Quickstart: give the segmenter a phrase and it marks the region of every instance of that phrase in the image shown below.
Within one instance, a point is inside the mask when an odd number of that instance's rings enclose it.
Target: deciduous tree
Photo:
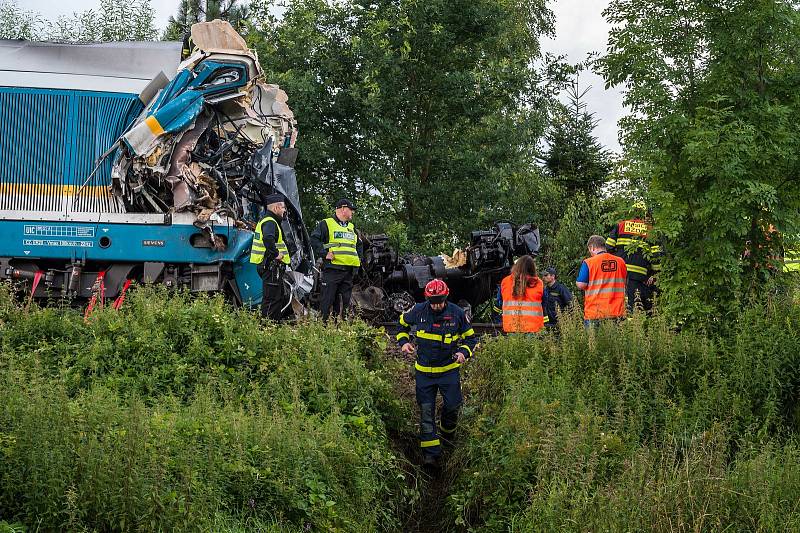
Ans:
[[[433,0],[422,2],[415,0],[328,2],[324,0],[299,0],[289,5],[280,22],[270,18],[266,4],[254,5],[256,31],[251,37],[271,79],[287,89],[304,139],[298,169],[308,204],[326,205],[340,191],[357,195],[363,202],[378,206],[378,214],[404,223],[418,244],[446,240],[492,220],[504,197],[504,181],[511,175],[522,175],[533,166],[536,146],[543,132],[550,94],[543,90],[543,78],[534,65],[540,57],[539,36],[552,31],[552,17],[543,0]]]
[[[796,87],[800,78],[797,48],[800,37],[800,17],[796,0],[655,0],[647,3],[628,0],[613,0],[604,14],[613,26],[603,68],[609,85],[625,85],[625,104],[631,108],[631,115],[622,121],[623,140],[630,165],[648,173],[649,195],[655,203],[656,227],[670,242],[662,286],[666,305],[681,318],[723,313],[732,308],[743,293],[758,291],[760,282],[775,268],[771,265],[782,236],[796,231],[800,204],[800,132],[796,126],[800,118],[800,95]]]

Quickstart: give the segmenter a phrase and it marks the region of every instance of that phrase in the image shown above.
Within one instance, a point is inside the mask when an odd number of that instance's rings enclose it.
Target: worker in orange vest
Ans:
[[[544,312],[545,307],[543,301],[546,296],[543,282],[538,276],[534,260],[529,254],[519,258],[512,267],[511,273],[502,280],[500,288],[502,303],[502,321],[503,331],[507,333],[536,333],[540,331],[548,319]]]
[[[625,300],[627,269],[624,260],[607,252],[605,237],[594,235],[589,238],[587,245],[591,257],[582,262],[576,284],[578,288],[584,291],[584,319],[587,326],[598,320],[619,318],[625,315]]]

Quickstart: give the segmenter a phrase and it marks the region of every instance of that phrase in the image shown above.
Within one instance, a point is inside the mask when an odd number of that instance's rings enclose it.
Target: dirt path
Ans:
[[[419,446],[417,433],[419,416],[416,402],[414,378],[410,371],[402,373],[395,382],[395,392],[402,402],[413,407],[413,414],[406,431],[390,435],[396,451],[404,456],[408,462],[407,478],[419,491],[421,499],[413,504],[402,528],[403,533],[428,533],[452,531],[459,531],[451,522],[447,508],[447,498],[450,493],[450,488],[457,474],[450,461],[451,450],[445,447],[439,469],[422,468],[422,457]],[[397,347],[392,343],[387,350],[387,355],[401,360],[405,360]]]

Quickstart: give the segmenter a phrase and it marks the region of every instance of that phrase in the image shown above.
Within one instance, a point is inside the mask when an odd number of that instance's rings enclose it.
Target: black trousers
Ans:
[[[642,310],[649,313],[652,309],[653,305],[653,297],[654,293],[653,286],[646,285],[645,280],[634,280],[629,277],[627,281],[626,294],[627,292],[627,307],[629,312],[633,312],[634,308]]]
[[[284,317],[282,310],[288,302],[285,287],[283,280],[283,275],[286,269],[285,265],[273,263],[266,269],[259,267],[259,273],[262,279],[262,288],[263,294],[262,298],[261,311],[263,316],[275,321],[281,321]]]
[[[320,309],[323,320],[327,320],[332,312],[336,316],[345,316],[350,303],[353,285],[354,268],[340,269],[328,268],[322,270],[321,281]]]

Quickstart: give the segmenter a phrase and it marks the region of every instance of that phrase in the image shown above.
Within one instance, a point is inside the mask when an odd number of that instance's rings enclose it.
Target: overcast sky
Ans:
[[[556,39],[543,42],[543,50],[557,54],[566,54],[569,61],[575,63],[583,60],[590,51],[605,52],[608,33],[608,26],[600,13],[608,4],[609,0],[550,0],[550,6],[556,16]],[[591,73],[586,73],[581,76],[581,86],[593,86],[586,100],[590,111],[594,111],[599,121],[596,133],[601,142],[611,150],[619,151],[617,136],[617,122],[624,114],[620,90],[605,91],[603,79]],[[99,7],[99,0],[17,0],[17,4],[24,9],[37,11],[49,19],[56,19],[60,16]],[[175,14],[180,0],[150,0],[155,10],[155,25],[161,29],[165,28],[169,16]]]
[[[567,55],[569,62],[576,63],[584,60],[589,52],[596,51],[605,54],[609,27],[601,14],[610,0],[551,0],[550,5],[556,16],[556,39],[542,42],[543,49],[548,52]],[[620,148],[617,137],[617,122],[625,113],[622,103],[622,95],[618,89],[605,90],[603,78],[592,73],[582,73],[579,81],[581,87],[592,87],[586,98],[589,112],[595,112],[595,118],[600,119],[595,134],[608,149],[619,152]]]

